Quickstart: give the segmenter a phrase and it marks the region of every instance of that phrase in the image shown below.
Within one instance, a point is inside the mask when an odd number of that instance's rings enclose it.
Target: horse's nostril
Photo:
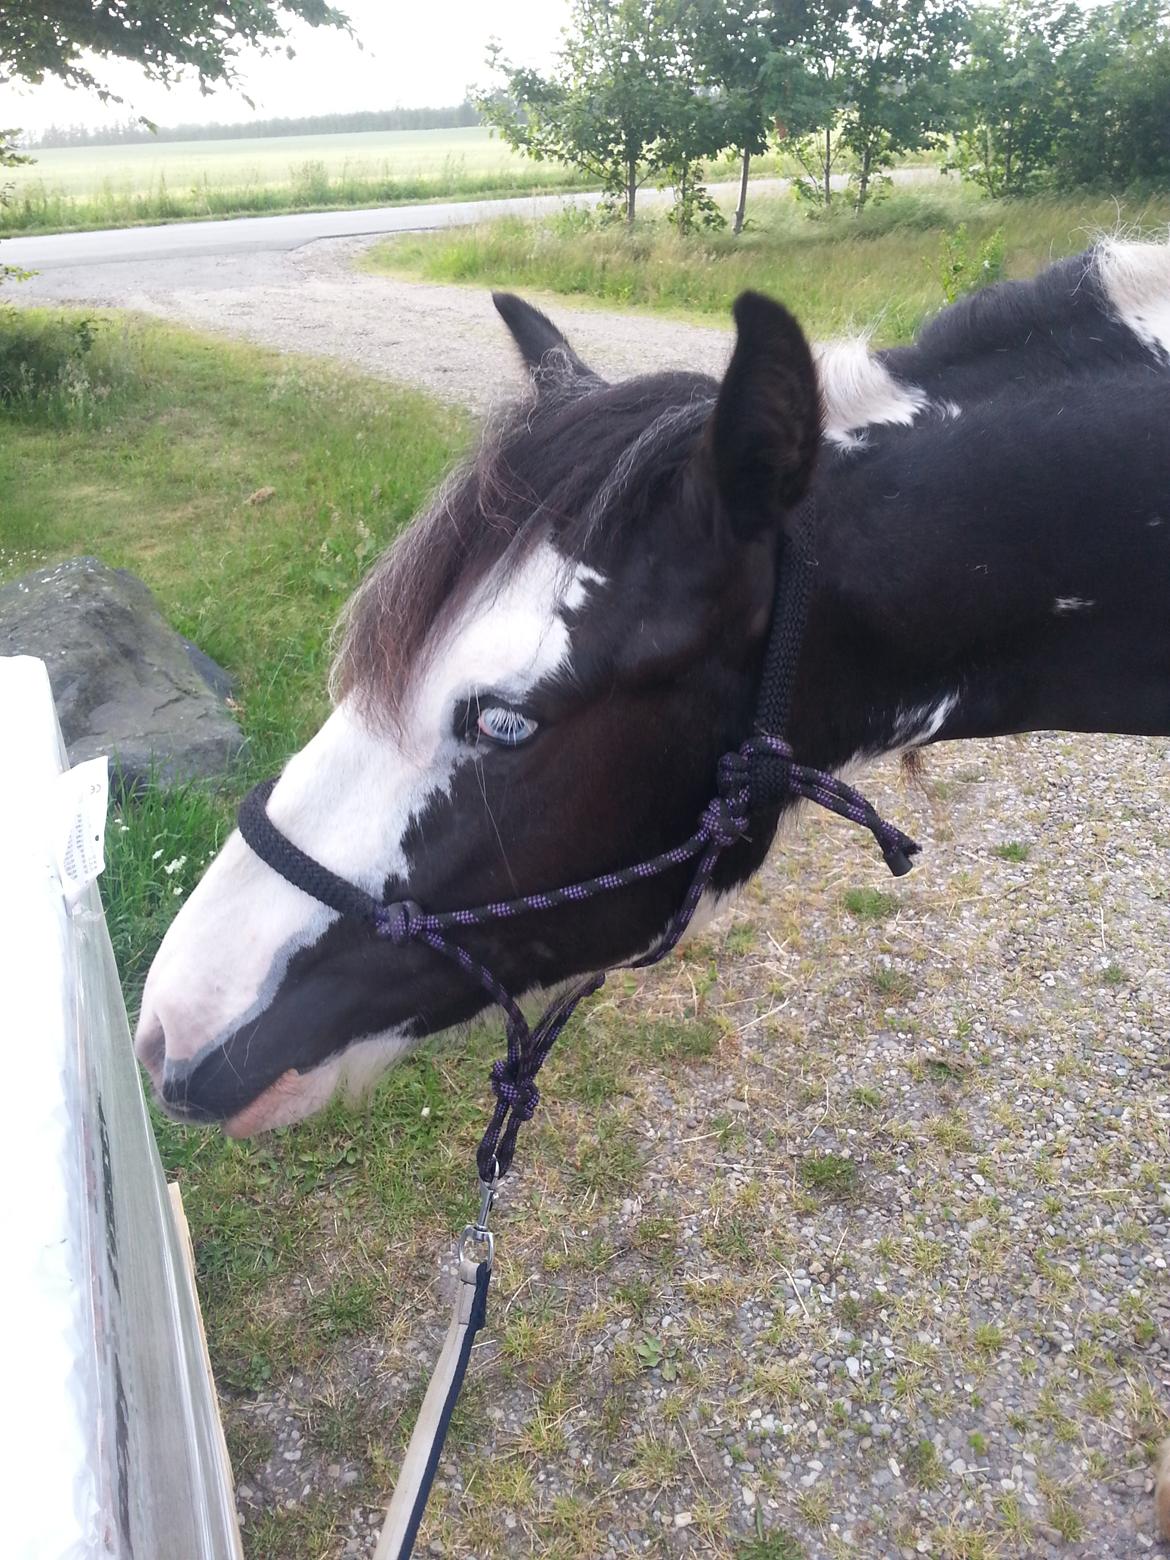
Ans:
[[[165,1036],[161,1023],[155,1018],[141,1020],[136,1034],[134,1047],[137,1058],[147,1071],[156,1088],[161,1090],[166,1051]]]

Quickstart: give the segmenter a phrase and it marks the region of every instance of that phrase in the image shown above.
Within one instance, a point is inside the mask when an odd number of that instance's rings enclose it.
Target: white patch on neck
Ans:
[[[517,701],[570,666],[570,635],[563,613],[583,606],[589,587],[604,583],[600,574],[570,562],[544,542],[511,574],[498,569],[483,582],[436,646],[408,699],[400,736],[371,729],[347,699],[335,710],[315,737],[289,761],[268,802],[271,819],[292,841],[335,873],[380,897],[387,877],[408,873],[404,844],[409,827],[434,797],[448,790],[456,768],[471,756],[453,732],[456,707],[478,691]],[[236,832],[232,835],[168,931],[147,979],[139,1031],[143,1044],[162,1024],[170,1063],[189,1063],[268,1007],[294,953],[318,940],[336,914],[259,862]],[[404,1044],[399,1035],[361,1036],[360,1051],[330,1070],[334,1082],[347,1076],[363,1085],[374,1053],[391,1058]]]
[[[1093,258],[1098,282],[1115,317],[1146,345],[1170,364],[1170,242],[1138,243],[1107,239],[1096,245]]]
[[[868,426],[883,424],[911,425],[932,403],[924,390],[897,380],[879,359],[874,357],[865,338],[817,344],[814,350],[826,413],[824,437],[841,448],[858,448],[864,441],[859,434]],[[958,408],[947,408],[950,416],[958,415]]]
[[[898,751],[927,744],[936,736],[959,703],[959,694],[953,690],[932,704],[926,704],[898,711],[890,747],[882,751]]]
[[[935,738],[960,702],[960,693],[952,690],[935,701],[913,706],[900,706],[895,709],[889,734],[856,751],[840,768],[839,773],[847,777],[874,760],[926,745]]]

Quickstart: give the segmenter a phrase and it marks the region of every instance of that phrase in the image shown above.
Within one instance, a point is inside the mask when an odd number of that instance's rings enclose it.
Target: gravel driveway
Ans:
[[[296,250],[196,256],[47,269],[10,293],[14,300],[29,304],[73,303],[128,308],[241,337],[267,346],[331,358],[378,377],[414,384],[444,399],[486,411],[498,396],[513,394],[522,384],[515,353],[484,287],[450,287],[365,274],[354,269],[354,260],[374,239],[348,238],[319,241]],[[653,318],[574,309],[555,299],[547,304],[585,358],[606,373],[621,376],[643,371],[648,364],[685,366],[718,373],[729,350],[730,332]]]
[[[423,1547],[442,1555],[1087,1556],[1126,1560],[1158,1549],[1150,1497],[1149,1452],[1170,1407],[1170,742],[1054,736],[963,745],[930,755],[925,788],[902,789],[896,765],[880,768],[872,799],[931,845],[922,867],[895,887],[849,829],[810,816],[786,840],[730,922],[667,967],[618,985],[592,1012],[553,1071],[516,1186],[508,1188],[498,1232],[504,1256],[493,1322],[474,1367],[475,1405],[445,1464]],[[351,270],[361,239],[323,242],[282,254],[45,272],[23,296],[124,306],[335,360],[481,408],[519,381],[504,334],[482,289],[447,288],[362,275]],[[419,1387],[443,1326],[429,1258],[394,1276],[414,1297],[393,1337],[366,1339],[318,1380],[292,1379],[225,1406],[235,1430],[263,1442],[240,1490],[247,1534],[269,1513],[328,1503],[345,1513],[320,1554],[370,1555],[386,1471],[338,1462],[315,1438],[325,1399],[357,1403],[373,1425]],[[729,340],[723,331],[554,306],[579,350],[603,371],[621,375],[656,363],[719,369]],[[594,1110],[557,1106],[556,1067],[612,1067],[612,1086]],[[589,1143],[623,1145],[622,1175],[585,1184],[566,1169]],[[681,1032],[707,1035],[710,1045],[674,1053],[646,1036]],[[643,1036],[636,1064],[619,1052]]]

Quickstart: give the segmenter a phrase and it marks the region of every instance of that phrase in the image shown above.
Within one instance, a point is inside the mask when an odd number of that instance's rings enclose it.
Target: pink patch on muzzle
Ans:
[[[229,1137],[242,1138],[294,1122],[306,1114],[305,1080],[296,1069],[289,1069],[247,1106],[223,1123],[223,1131]]]

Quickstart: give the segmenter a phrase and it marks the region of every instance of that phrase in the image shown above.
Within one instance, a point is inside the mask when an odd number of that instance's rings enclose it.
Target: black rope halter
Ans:
[[[603,985],[607,972],[590,975],[553,1000],[533,1027],[528,1024],[513,994],[457,940],[462,930],[576,903],[651,878],[691,861],[696,866],[685,896],[653,951],[623,967],[641,968],[662,961],[684,934],[723,852],[748,835],[753,816],[793,797],[807,799],[872,831],[892,874],[908,873],[920,846],[882,818],[859,792],[832,774],[797,762],[783,734],[788,725],[796,671],[812,588],[815,506],[807,497],[796,514],[793,538],[784,546],[753,732],[737,751],[724,754],[717,766],[716,793],[702,813],[694,833],[680,845],[642,862],[561,888],[447,912],[427,912],[410,900],[383,902],[334,873],[298,848],[272,822],[265,807],[276,780],[265,781],[246,795],[239,812],[240,833],[254,852],[286,880],[341,915],[366,921],[397,947],[418,941],[459,966],[505,1011],[508,1054],[492,1066],[491,1085],[497,1103],[476,1154],[481,1182],[491,1185],[511,1167],[519,1127],[533,1115],[540,1100],[535,1078],[578,1003]]]

